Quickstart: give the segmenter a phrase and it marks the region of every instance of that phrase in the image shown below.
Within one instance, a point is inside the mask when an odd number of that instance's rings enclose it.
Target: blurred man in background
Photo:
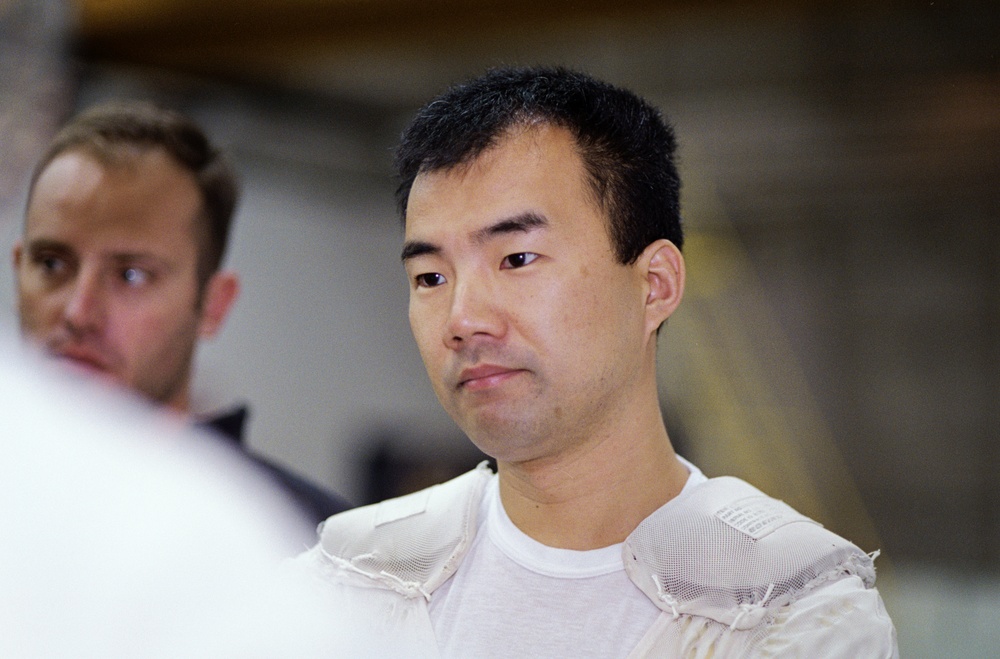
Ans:
[[[474,443],[498,462],[496,475],[485,466],[428,490],[335,516],[323,526],[320,544],[297,561],[321,580],[385,653],[403,656],[634,657],[721,656],[890,657],[896,654],[895,631],[876,589],[872,559],[860,549],[735,477],[710,479],[674,452],[662,415],[656,377],[657,333],[681,302],[685,281],[674,134],[655,109],[633,94],[578,73],[544,68],[499,70],[454,88],[424,107],[404,133],[397,155],[405,239],[402,256],[411,285],[409,315],[413,333],[440,402]]]
[[[34,170],[27,201],[23,236],[13,248],[21,333],[45,355],[79,373],[131,391],[165,409],[186,416],[190,415],[192,370],[197,343],[218,333],[239,293],[237,274],[221,269],[238,192],[237,180],[229,162],[190,118],[148,103],[117,103],[94,108],[73,119],[56,136]],[[286,490],[309,520],[317,522],[350,506],[341,498],[260,457],[250,457]],[[197,420],[241,443],[245,409],[220,418]]]

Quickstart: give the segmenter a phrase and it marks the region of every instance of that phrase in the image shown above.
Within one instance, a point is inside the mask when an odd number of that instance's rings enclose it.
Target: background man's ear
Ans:
[[[685,282],[685,261],[680,251],[670,240],[660,239],[650,244],[639,258],[645,269],[645,276],[647,287],[646,309],[647,323],[647,330],[654,333],[660,326],[675,310],[683,297]]]
[[[13,246],[11,255],[14,272],[17,273],[19,269],[23,253],[23,241],[17,240]]]
[[[201,320],[199,333],[202,338],[210,338],[215,336],[221,328],[239,294],[240,286],[238,275],[231,271],[219,271],[214,274],[206,285],[202,302]]]

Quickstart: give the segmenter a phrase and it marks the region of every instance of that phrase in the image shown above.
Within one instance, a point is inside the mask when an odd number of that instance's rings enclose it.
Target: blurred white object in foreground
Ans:
[[[0,331],[0,657],[319,657],[339,633],[335,622],[309,591],[277,573],[280,561],[304,548],[300,542],[311,534],[275,492],[232,453],[207,436],[190,434],[182,423],[160,417],[142,405],[55,375],[47,366],[22,353],[15,341]]]

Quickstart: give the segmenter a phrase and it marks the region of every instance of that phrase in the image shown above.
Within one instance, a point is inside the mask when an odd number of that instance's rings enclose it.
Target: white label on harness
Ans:
[[[754,496],[732,503],[721,508],[715,513],[716,517],[733,528],[750,537],[759,540],[781,527],[787,524],[798,521],[812,521],[781,501],[767,497]]]
[[[386,523],[393,522],[425,512],[432,489],[428,489],[394,499],[389,499],[378,504],[375,510],[375,518],[374,523],[376,527]]]

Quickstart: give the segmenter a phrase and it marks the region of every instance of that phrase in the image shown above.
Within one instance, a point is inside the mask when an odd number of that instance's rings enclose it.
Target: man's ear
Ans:
[[[12,263],[15,276],[19,271],[21,260],[23,257],[23,241],[19,239],[14,244],[12,250]]]
[[[238,275],[231,271],[219,271],[212,275],[205,287],[203,295],[199,335],[203,338],[210,338],[215,336],[221,328],[239,294],[240,286]]]
[[[660,239],[648,245],[639,258],[639,263],[643,265],[647,290],[646,301],[646,328],[648,333],[654,334],[660,326],[675,311],[683,296],[685,281],[685,262],[680,250],[668,239]]]

